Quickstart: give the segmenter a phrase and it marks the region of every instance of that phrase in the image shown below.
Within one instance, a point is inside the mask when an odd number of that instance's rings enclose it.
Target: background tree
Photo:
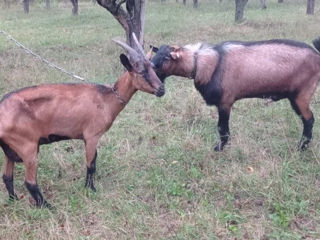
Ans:
[[[72,14],[74,15],[78,15],[78,0],[71,0],[72,6],[73,4]]]
[[[262,9],[266,9],[267,8],[266,1],[267,0],[261,0],[261,5]]]
[[[10,6],[10,1],[8,0],[4,0],[4,8],[9,8]]]
[[[193,0],[193,7],[196,8],[198,7],[198,0]]]
[[[285,1],[283,0],[278,0],[278,3],[283,3]]]
[[[30,1],[28,0],[23,0],[24,11],[27,15],[29,12],[29,7]]]
[[[46,5],[46,9],[50,9],[50,0],[45,0]]]
[[[126,41],[131,47],[135,47],[134,41],[132,36],[132,32],[135,33],[141,45],[143,46],[144,25],[145,15],[145,0],[97,0],[98,4],[106,9],[111,13],[124,29],[126,33]],[[125,9],[121,6],[124,4],[126,5]]]
[[[244,10],[246,5],[248,1],[249,0],[235,0],[236,7],[235,12],[235,21],[237,22],[241,22],[243,20]]]
[[[306,13],[310,15],[314,15],[315,0],[307,0],[307,11]]]

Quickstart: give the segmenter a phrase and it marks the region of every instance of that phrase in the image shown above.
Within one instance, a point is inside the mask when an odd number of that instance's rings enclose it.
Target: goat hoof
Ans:
[[[52,205],[45,201],[42,205],[39,206],[42,208],[46,208],[51,210],[55,208],[52,206]]]
[[[299,151],[305,151],[308,147],[310,140],[305,140],[307,141],[300,142],[299,146],[298,147]]]
[[[90,188],[95,194],[96,192],[96,188],[92,185]]]
[[[307,150],[308,146],[308,145],[309,144],[305,143],[301,145],[299,145],[299,151],[303,151]]]
[[[90,189],[94,192],[96,192],[96,189],[92,183],[91,184],[87,184],[86,183],[85,188]]]
[[[51,204],[44,200],[45,201],[39,202],[38,202],[34,205],[40,208],[54,209],[52,208],[54,208]]]
[[[19,200],[18,196],[15,194],[14,195],[10,195],[9,197],[9,201],[14,201]]]
[[[214,151],[216,152],[220,152],[224,149],[223,148],[221,144],[220,142],[219,144],[218,144],[214,147]]]

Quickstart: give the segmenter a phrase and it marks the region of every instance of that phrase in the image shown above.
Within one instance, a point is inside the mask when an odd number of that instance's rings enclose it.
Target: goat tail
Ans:
[[[313,40],[313,42],[312,42],[314,46],[318,51],[319,53],[320,51],[320,37],[316,38],[318,39]]]

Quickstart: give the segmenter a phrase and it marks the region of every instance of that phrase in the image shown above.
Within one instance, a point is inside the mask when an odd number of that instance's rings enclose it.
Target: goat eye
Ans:
[[[167,56],[166,55],[165,60],[171,60],[171,57]]]

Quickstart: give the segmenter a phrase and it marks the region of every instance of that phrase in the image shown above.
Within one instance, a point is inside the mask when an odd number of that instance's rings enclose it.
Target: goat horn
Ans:
[[[136,45],[139,51],[142,55],[143,56],[145,57],[145,53],[144,50],[138,40],[135,33],[133,31],[132,35]]]
[[[126,50],[127,50],[127,51],[131,58],[135,61],[138,59],[139,59],[139,55],[136,50],[132,48],[128,45],[127,44],[120,41],[116,39],[112,39],[112,41],[113,41],[117,44],[122,47]]]

